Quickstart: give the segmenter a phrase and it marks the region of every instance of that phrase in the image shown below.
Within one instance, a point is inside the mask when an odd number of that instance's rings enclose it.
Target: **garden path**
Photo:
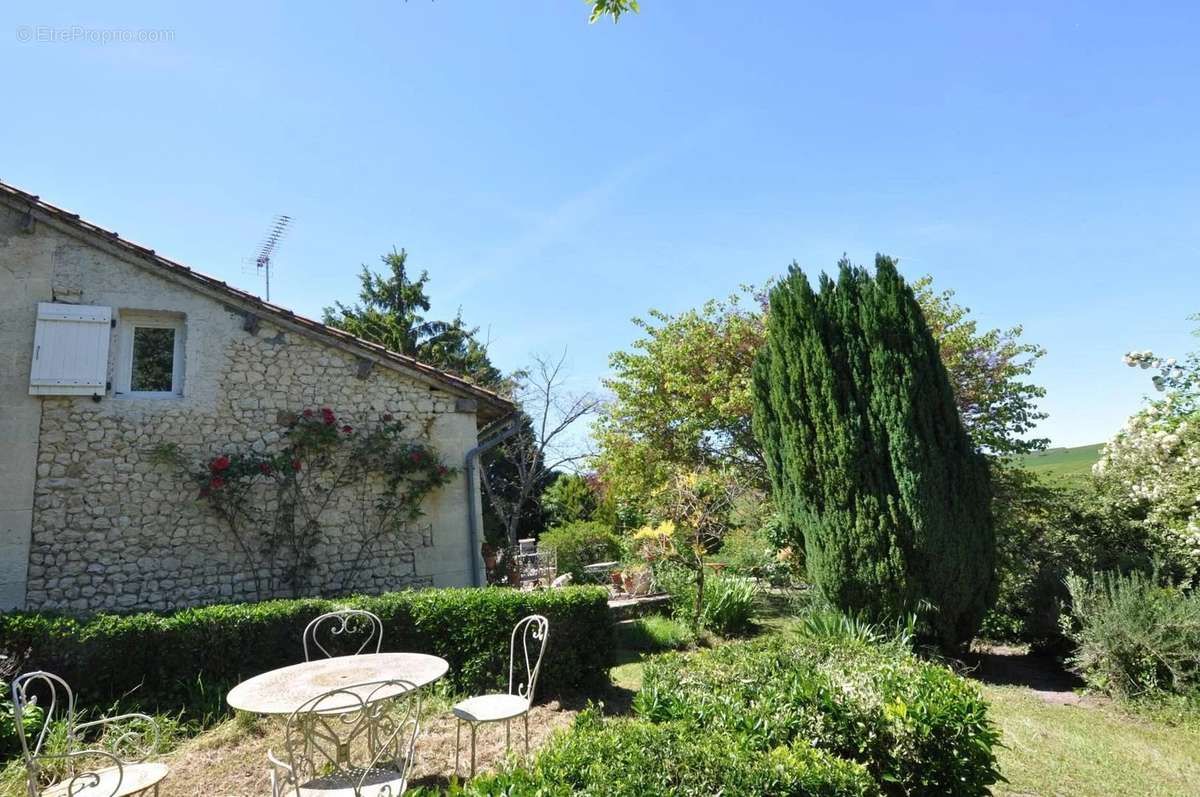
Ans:
[[[1071,705],[1089,707],[1105,702],[1097,697],[1081,695],[1076,691],[1084,685],[1080,679],[1066,670],[1052,657],[1034,654],[1022,648],[999,645],[988,645],[974,648],[966,659],[970,676],[987,684],[1002,686],[1024,686],[1044,702],[1055,705]]]

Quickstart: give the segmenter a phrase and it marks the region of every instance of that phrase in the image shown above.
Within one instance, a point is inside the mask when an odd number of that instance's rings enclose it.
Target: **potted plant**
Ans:
[[[622,581],[625,593],[634,596],[648,595],[651,590],[653,581],[649,567],[643,565],[624,569],[622,576]]]

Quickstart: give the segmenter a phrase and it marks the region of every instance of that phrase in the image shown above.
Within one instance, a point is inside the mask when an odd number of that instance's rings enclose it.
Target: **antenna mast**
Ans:
[[[265,300],[270,301],[270,281],[271,259],[277,246],[286,233],[292,221],[292,217],[280,214],[276,217],[272,223],[256,258],[255,263],[256,270],[264,274],[265,282]]]

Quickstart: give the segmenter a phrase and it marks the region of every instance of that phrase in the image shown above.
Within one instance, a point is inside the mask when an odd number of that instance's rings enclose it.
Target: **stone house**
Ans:
[[[164,446],[198,462],[230,449],[263,450],[280,444],[281,424],[304,408],[332,407],[347,424],[368,424],[392,416],[422,438],[452,470],[451,480],[423,498],[420,517],[402,534],[387,537],[364,558],[356,555],[350,528],[354,507],[333,506],[328,533],[312,552],[315,563],[304,593],[379,592],[413,586],[463,586],[481,583],[479,490],[469,457],[476,455],[481,433],[499,426],[515,409],[507,400],[470,382],[293,313],[159,255],[21,191],[0,182],[0,608],[87,610],[164,609],[266,596],[214,509],[198,499],[194,481],[154,457]],[[270,595],[293,593],[275,585]]]

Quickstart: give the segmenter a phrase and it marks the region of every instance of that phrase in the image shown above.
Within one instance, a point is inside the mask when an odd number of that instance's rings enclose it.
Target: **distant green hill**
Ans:
[[[1072,482],[1082,481],[1091,471],[1091,467],[1099,458],[1103,444],[1094,444],[1085,446],[1052,448],[1022,457],[1020,462],[1029,470],[1046,477]]]

